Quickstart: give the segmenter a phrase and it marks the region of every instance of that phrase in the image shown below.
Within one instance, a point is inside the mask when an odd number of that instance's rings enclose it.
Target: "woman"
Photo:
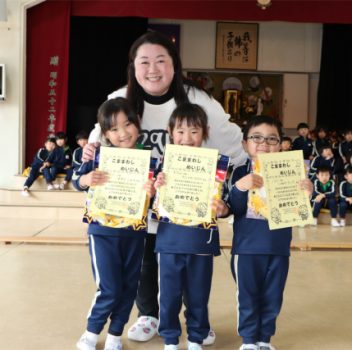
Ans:
[[[247,158],[242,146],[242,133],[237,125],[229,122],[229,117],[218,102],[201,90],[195,87],[193,83],[183,77],[181,60],[173,43],[165,36],[157,32],[147,32],[135,41],[130,50],[129,56],[128,77],[128,85],[110,94],[107,98],[127,97],[141,118],[142,129],[140,142],[147,148],[152,150],[152,156],[161,158],[165,145],[170,141],[166,130],[169,117],[176,106],[183,102],[190,102],[200,105],[208,115],[210,128],[209,137],[204,147],[219,149],[220,153],[231,157],[232,163],[239,165]],[[135,324],[129,329],[128,334],[129,339],[140,341],[149,341],[157,332],[159,310],[157,297],[158,291],[158,269],[156,257],[154,252],[156,224],[150,221],[144,255],[140,282],[136,302],[139,312],[139,317]],[[101,142],[100,128],[96,125],[89,138],[89,143]],[[94,145],[89,145],[84,152],[84,159],[92,159],[94,151]],[[204,340],[203,345],[211,345],[215,340],[215,334],[210,329],[209,336]]]

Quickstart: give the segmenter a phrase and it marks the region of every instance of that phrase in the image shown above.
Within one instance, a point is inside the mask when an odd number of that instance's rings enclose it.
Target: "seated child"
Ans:
[[[345,170],[350,166],[352,166],[352,153],[348,154],[346,156],[346,163],[344,165],[344,170]]]
[[[328,136],[328,129],[323,127],[316,127],[315,132],[316,136],[316,140],[313,143],[313,156],[317,156],[321,154],[321,151],[323,147],[327,146],[331,146],[330,140]]]
[[[347,209],[352,209],[352,166],[348,166],[345,171],[345,176],[344,174],[345,181],[343,181],[340,185],[340,197],[339,208],[340,226],[344,227],[346,224],[345,218]]]
[[[43,148],[40,148],[36,154],[31,165],[31,169],[29,175],[24,184],[23,190],[22,191],[22,195],[25,196],[29,196],[29,189],[33,183],[41,174],[43,165],[51,153],[55,148],[56,145],[55,138],[49,137],[46,141]]]
[[[338,131],[336,130],[332,130],[330,133],[330,143],[332,147],[333,153],[335,158],[339,158],[340,156],[339,150],[340,146],[340,137],[341,137]]]
[[[346,129],[344,133],[344,141],[341,142],[339,146],[339,153],[342,159],[344,164],[348,163],[349,161],[348,156],[352,154],[352,129]]]
[[[309,129],[308,124],[302,122],[297,125],[297,131],[299,136],[298,137],[294,139],[292,146],[292,150],[301,150],[303,151],[304,159],[307,160],[311,160],[313,157],[313,142],[311,138],[309,136]]]
[[[248,206],[248,194],[251,189],[263,187],[263,178],[257,174],[253,174],[252,163],[256,160],[259,153],[280,152],[280,140],[282,136],[281,124],[278,120],[267,116],[256,116],[249,120],[243,132],[243,145],[248,154],[249,158],[245,164],[234,169],[228,202],[234,215],[234,221],[233,228],[234,232],[232,248],[231,268],[237,287],[238,320],[237,329],[243,343],[239,350],[274,350],[274,347],[270,344],[271,338],[275,333],[276,323],[283,301],[283,294],[289,267],[290,244],[292,239],[292,227],[269,230],[268,220],[263,217],[253,217]],[[310,193],[312,192],[312,183],[306,179],[301,182],[301,188]]]
[[[329,168],[331,173],[334,178],[336,178],[340,175],[343,170],[342,164],[340,159],[336,159],[334,156],[332,148],[330,145],[326,145],[321,148],[321,154],[313,159],[310,165],[309,173],[308,175],[311,180],[314,181],[316,173],[318,168],[321,167]]]
[[[72,167],[74,168],[79,167],[82,163],[82,155],[84,146],[88,143],[88,138],[89,136],[87,132],[83,130],[78,133],[77,134],[75,138],[77,143],[80,146],[74,150],[72,158]]]
[[[202,228],[191,226],[184,226],[171,223],[160,222],[157,230],[155,250],[158,254],[159,260],[159,301],[160,307],[158,332],[164,340],[166,350],[174,350],[178,349],[179,338],[181,334],[179,315],[182,305],[182,296],[186,295],[187,303],[186,321],[188,337],[188,350],[201,350],[203,341],[208,336],[210,329],[208,314],[208,304],[211,286],[214,256],[220,255],[219,234],[217,227],[209,228]],[[195,147],[201,147],[202,143],[208,139],[207,115],[199,105],[183,103],[174,110],[169,120],[168,131],[173,144]],[[214,200],[213,207],[219,217],[228,212],[227,206],[220,200]],[[154,184],[157,189],[165,184],[165,175],[160,171]]]
[[[59,189],[64,189],[66,184],[71,180],[73,172],[72,167],[72,153],[68,145],[66,145],[67,139],[65,132],[58,132],[55,136],[56,142],[56,146],[55,150],[51,153],[44,165],[43,173],[48,186],[48,190]],[[65,173],[66,175],[64,181],[60,184],[54,183],[55,180],[58,173]]]
[[[284,136],[286,137],[282,137],[281,144],[281,151],[283,152],[292,150],[292,139],[290,137]]]
[[[313,216],[314,220],[313,225],[317,225],[318,221],[318,216],[320,212],[321,208],[329,208],[331,217],[331,226],[335,227],[339,227],[340,225],[336,218],[337,216],[337,205],[335,183],[331,176],[331,171],[330,167],[322,166],[317,169],[316,174],[316,178],[314,181],[314,189],[313,194],[311,199],[313,207]]]

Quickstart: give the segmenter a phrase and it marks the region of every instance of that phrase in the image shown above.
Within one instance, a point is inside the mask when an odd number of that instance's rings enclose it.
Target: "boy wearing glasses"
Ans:
[[[231,269],[237,285],[238,320],[238,332],[244,341],[239,350],[275,350],[270,343],[271,337],[275,334],[276,320],[282,306],[283,294],[289,266],[290,245],[292,237],[292,227],[273,230],[269,230],[268,221],[263,217],[254,217],[249,213],[247,204],[249,190],[263,186],[263,180],[261,176],[253,173],[252,166],[259,153],[279,152],[282,135],[281,125],[279,121],[267,116],[255,116],[248,123],[243,132],[243,146],[250,158],[245,164],[235,169],[232,176],[228,202],[231,211],[234,215],[234,221],[233,225],[234,233],[232,249]],[[301,187],[311,193],[313,184],[307,179],[302,181]]]

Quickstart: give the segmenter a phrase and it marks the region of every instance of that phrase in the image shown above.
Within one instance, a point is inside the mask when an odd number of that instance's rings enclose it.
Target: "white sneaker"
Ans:
[[[313,218],[312,226],[317,226],[318,223],[318,219],[317,218]]]
[[[168,344],[170,345],[165,345],[164,348],[164,350],[178,350],[178,345]]]
[[[336,218],[332,218],[331,221],[331,226],[334,227],[340,227],[340,223],[338,222]]]
[[[203,341],[202,345],[206,346],[211,345],[213,345],[215,341],[216,337],[216,335],[213,329],[210,329],[208,335]]]
[[[134,324],[129,328],[128,333],[128,339],[136,341],[140,341],[143,342],[148,341],[154,337],[157,333],[158,325],[159,322],[157,318],[149,316],[140,316]]]
[[[258,342],[257,344],[258,348],[258,350],[275,350],[275,348],[269,343],[262,342]]]
[[[188,341],[188,350],[201,350],[203,349],[201,345],[200,344]]]
[[[60,189],[60,185],[58,183],[54,183],[53,186],[55,190],[56,190]]]
[[[59,188],[60,190],[64,190],[65,188],[65,183],[61,183],[59,186]]]
[[[55,189],[53,185],[51,184],[50,183],[47,187],[48,190],[54,190]]]
[[[259,348],[257,344],[242,344],[240,348],[238,349],[241,350],[259,350]]]
[[[107,337],[105,343],[104,350],[122,350],[123,346],[122,347],[121,336],[115,336],[109,333],[108,332]]]
[[[25,197],[29,197],[29,190],[27,186],[25,186],[21,192],[21,195]]]
[[[86,331],[81,337],[77,343],[76,346],[79,350],[96,350],[96,347],[97,341],[95,342],[87,336]]]
[[[341,227],[345,227],[346,226],[346,222],[345,219],[340,219],[340,225]]]

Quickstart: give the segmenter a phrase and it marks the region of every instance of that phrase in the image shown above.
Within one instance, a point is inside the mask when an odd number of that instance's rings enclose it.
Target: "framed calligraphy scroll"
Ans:
[[[257,58],[258,36],[258,23],[221,22],[217,22],[216,47],[216,52],[215,67],[222,69],[232,69],[255,70],[257,69]]]

